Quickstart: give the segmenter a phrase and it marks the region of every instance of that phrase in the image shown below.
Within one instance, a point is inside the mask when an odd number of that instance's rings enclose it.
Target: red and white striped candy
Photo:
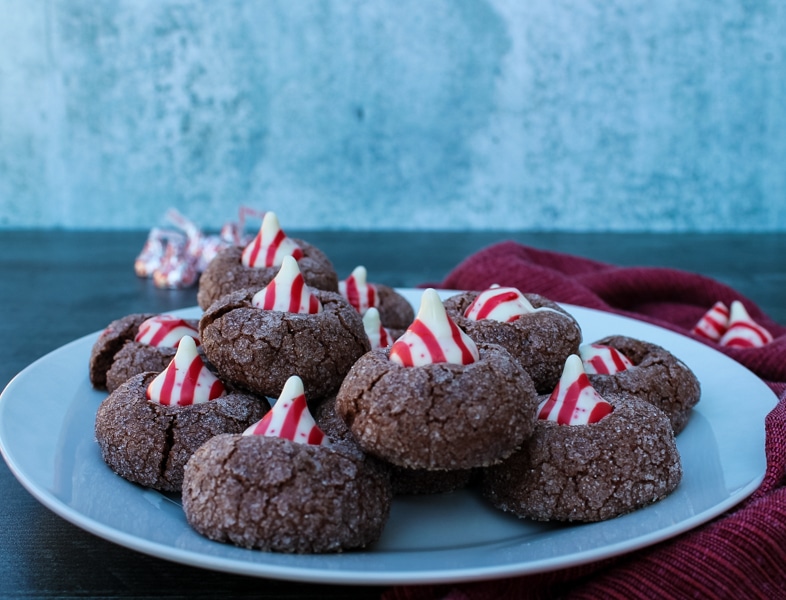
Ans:
[[[179,341],[177,353],[166,369],[152,380],[146,391],[146,396],[149,401],[163,405],[174,405],[183,406],[208,402],[222,396],[225,391],[223,384],[208,370],[198,353],[195,341],[189,336],[185,336]]]
[[[157,347],[177,347],[181,339],[186,335],[192,337],[197,345],[199,345],[199,332],[190,325],[185,320],[169,315],[159,315],[150,318],[141,323],[135,337],[135,341],[146,345]]]
[[[367,310],[363,316],[363,323],[366,334],[371,344],[371,349],[386,348],[390,347],[394,343],[390,333],[386,328],[382,326],[378,309],[373,306]]]
[[[448,316],[437,292],[430,288],[423,292],[421,303],[417,317],[407,330],[393,345],[390,352],[390,360],[406,367],[446,362],[456,364],[469,364],[479,360],[479,353],[476,344]]]
[[[584,369],[587,374],[600,374],[609,375],[624,371],[634,366],[633,363],[623,354],[618,350],[610,346],[598,344],[587,344],[580,347],[579,352],[583,365]]]
[[[344,298],[363,316],[368,309],[377,305],[377,291],[375,286],[367,282],[367,269],[363,266],[359,266],[354,269],[349,277],[345,280],[339,282],[339,291]]]
[[[702,317],[694,326],[691,331],[698,336],[714,341],[719,341],[728,328],[730,312],[728,307],[722,301],[717,301]]]
[[[612,412],[613,408],[591,385],[585,372],[580,356],[573,354],[567,359],[559,382],[549,398],[540,405],[538,419],[554,421],[561,425],[578,425],[595,423]]]
[[[284,260],[279,271],[273,280],[265,287],[254,295],[252,299],[252,305],[260,309],[303,314],[316,314],[322,312],[323,308],[321,303],[317,297],[306,284],[294,257],[288,256]]]
[[[494,284],[488,289],[480,293],[468,307],[465,312],[464,316],[469,319],[477,321],[484,320],[493,320],[501,322],[513,322],[519,319],[522,315],[532,313],[536,310],[528,300],[518,289],[511,287],[504,287]]]
[[[269,211],[265,213],[259,232],[251,243],[246,246],[241,257],[242,264],[248,267],[262,268],[280,266],[286,256],[290,256],[297,260],[303,257],[303,251],[294,240],[286,236],[281,228],[275,213]]]
[[[731,303],[729,325],[727,330],[720,339],[719,344],[727,347],[754,348],[763,346],[771,342],[773,338],[769,331],[754,321],[749,315],[743,304],[739,301],[735,301]]]
[[[287,439],[297,443],[317,445],[329,445],[329,441],[322,430],[318,427],[308,409],[302,381],[299,376],[291,376],[286,382],[279,397],[269,412],[259,421],[244,431],[243,435],[259,435]]]

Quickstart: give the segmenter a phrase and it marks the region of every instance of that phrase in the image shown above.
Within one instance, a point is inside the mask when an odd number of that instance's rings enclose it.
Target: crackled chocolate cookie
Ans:
[[[382,326],[390,330],[398,331],[398,336],[411,324],[415,316],[414,309],[407,299],[390,287],[380,283],[368,283],[367,278],[367,270],[362,266],[358,266],[352,272],[348,278],[339,282],[339,291],[362,316],[371,308],[377,308]]]
[[[500,464],[483,470],[481,487],[484,495],[498,508],[521,517],[542,520],[591,522],[609,519],[632,511],[662,499],[676,488],[682,477],[681,463],[670,422],[663,412],[643,400],[618,393],[606,393],[602,397],[591,387],[578,358],[574,356],[566,363],[565,372],[554,393],[543,401],[534,435],[524,443],[517,452]]]
[[[550,393],[559,379],[563,364],[569,355],[577,352],[582,339],[580,327],[574,318],[557,304],[537,294],[522,294],[518,289],[493,286],[484,292],[465,292],[446,299],[444,304],[448,313],[461,329],[477,342],[498,344],[506,348],[530,375],[539,393]]]
[[[269,415],[241,435],[221,435],[210,440],[195,453],[186,466],[182,496],[183,508],[189,523],[195,530],[211,539],[244,547],[284,553],[327,553],[366,547],[378,539],[389,516],[392,499],[392,490],[387,472],[365,456],[356,446],[336,440],[328,440],[315,424],[307,409],[302,384],[296,376],[289,380]]]
[[[421,469],[410,469],[394,465],[386,461],[369,456],[377,461],[381,468],[385,468],[389,471],[394,495],[422,495],[444,493],[453,491],[466,487],[471,481],[474,473],[473,469],[445,470],[437,471]],[[330,397],[318,404],[312,411],[315,421],[319,427],[331,441],[338,441],[356,446],[361,451],[352,433],[342,418],[336,413],[335,397]]]
[[[247,394],[227,390],[202,366],[199,375],[195,378],[194,360],[201,362],[193,345],[189,360],[179,353],[162,374],[150,372],[135,375],[113,392],[101,403],[96,414],[95,433],[104,461],[118,474],[129,481],[163,491],[180,491],[185,464],[196,449],[213,436],[223,433],[240,433],[267,413],[270,407],[266,400]],[[173,366],[180,361],[185,361],[181,367]]]
[[[338,277],[330,260],[321,250],[305,241],[285,236],[274,213],[266,212],[259,233],[249,245],[243,248],[233,246],[222,251],[212,260],[200,277],[197,301],[200,307],[204,310],[224,295],[240,289],[260,289],[269,283],[278,272],[284,256],[293,256],[298,262],[299,268],[307,284],[313,288],[338,292]]]
[[[339,293],[309,288],[305,284],[294,259],[287,257],[275,278],[262,290],[239,290],[221,298],[205,312],[200,322],[200,335],[205,354],[223,378],[254,393],[270,397],[277,397],[287,379],[293,374],[302,377],[308,397],[316,400],[335,393],[352,364],[371,348],[359,314]]]
[[[476,344],[448,318],[435,290],[425,290],[417,319],[390,350],[372,350],[355,363],[342,384],[336,399],[336,409],[363,450],[398,466],[413,469],[449,470],[467,469],[496,463],[513,452],[533,431],[537,397],[530,377],[503,347],[490,344]]]
[[[99,336],[92,348],[89,364],[89,378],[94,387],[112,392],[133,375],[148,371],[160,372],[167,366],[175,354],[177,345],[183,335],[189,335],[198,340],[198,319],[183,319],[166,314],[159,315],[142,313],[128,315],[110,323]]]
[[[687,424],[693,407],[699,402],[701,393],[699,381],[690,368],[664,348],[655,344],[616,334],[581,347],[581,355],[591,383],[600,394],[615,393],[638,397],[661,409],[669,418],[675,433],[681,432]]]

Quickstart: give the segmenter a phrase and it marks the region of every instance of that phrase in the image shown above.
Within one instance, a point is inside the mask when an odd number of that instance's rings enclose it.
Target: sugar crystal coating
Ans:
[[[661,500],[676,488],[682,477],[682,467],[674,435],[667,416],[651,404],[625,394],[612,394],[607,397],[614,408],[613,412],[597,423],[575,427],[562,426],[552,421],[539,421],[534,434],[506,461],[483,472],[482,492],[495,507],[522,517],[545,521],[592,522],[613,518]]]
[[[239,434],[262,417],[270,408],[267,402],[254,396],[231,390],[213,401],[185,406],[157,404],[146,400],[146,390],[155,375],[154,371],[134,375],[105,398],[96,412],[95,433],[103,460],[117,473],[124,478],[144,486],[166,491],[180,491],[183,477],[183,469],[190,456],[203,444],[214,436],[223,433]]]
[[[398,365],[389,359],[389,351],[381,349],[370,351],[357,360],[345,378],[336,397],[336,411],[346,422],[358,444],[366,451],[393,464],[410,469],[452,470],[480,467],[498,462],[511,453],[531,434],[535,426],[538,399],[531,378],[503,347],[491,344],[479,344],[480,359],[467,365],[442,362],[413,367]]]
[[[279,438],[262,436],[220,435],[210,440],[196,452],[185,468],[182,497],[183,509],[188,522],[195,530],[211,539],[266,551],[293,553],[314,553],[335,552],[368,546],[379,538],[390,513],[392,494],[389,475],[353,449],[338,443],[329,447],[293,443]]]

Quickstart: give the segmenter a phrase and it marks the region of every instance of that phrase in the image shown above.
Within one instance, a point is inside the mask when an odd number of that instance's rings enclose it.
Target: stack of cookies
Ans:
[[[307,242],[286,236],[273,213],[266,213],[258,235],[247,246],[224,249],[201,275],[198,302],[204,313],[197,322],[164,315],[127,315],[110,324],[95,343],[90,361],[90,382],[110,393],[96,412],[96,436],[105,462],[119,475],[142,486],[181,494],[188,523],[208,538],[267,551],[303,553],[335,552],[370,546],[381,536],[395,495],[445,493],[464,487],[484,496],[491,506],[528,519],[581,522],[609,519],[662,499],[676,488],[683,474],[674,436],[683,429],[700,395],[699,383],[688,367],[660,346],[619,335],[583,345],[580,325],[563,307],[539,295],[499,286],[442,299],[434,289],[424,290],[418,311],[390,286],[369,282],[362,266],[340,282],[327,255]]]

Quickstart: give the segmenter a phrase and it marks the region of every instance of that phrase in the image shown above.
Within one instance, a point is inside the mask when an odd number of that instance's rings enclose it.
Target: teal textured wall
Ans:
[[[235,216],[240,205],[277,211],[284,228],[345,228],[710,231],[786,230],[786,3],[779,0],[454,0],[338,1],[56,0],[0,0],[0,227],[145,228],[161,223],[164,210],[172,205],[204,227],[216,227]]]

